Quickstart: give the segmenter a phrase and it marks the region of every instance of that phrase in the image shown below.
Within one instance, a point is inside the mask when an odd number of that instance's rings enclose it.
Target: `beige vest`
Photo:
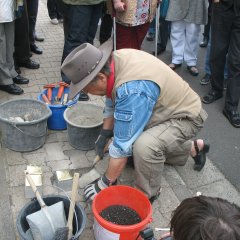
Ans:
[[[157,125],[167,120],[174,118],[188,118],[193,119],[198,116],[202,107],[201,102],[199,97],[180,76],[170,69],[167,65],[157,58],[143,51],[132,49],[123,49],[112,52],[115,64],[115,84],[113,90],[113,99],[115,99],[116,93],[116,88],[122,84],[134,80],[149,80],[158,84],[160,88],[160,95],[152,114],[151,118],[147,126],[149,128]]]

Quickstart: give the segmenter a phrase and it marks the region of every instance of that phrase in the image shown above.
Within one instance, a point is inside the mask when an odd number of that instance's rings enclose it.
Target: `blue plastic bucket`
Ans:
[[[77,103],[78,99],[78,94],[73,100],[69,101],[68,102],[68,103],[64,105],[60,104],[54,104],[48,105],[52,112],[52,116],[48,119],[47,123],[48,129],[55,130],[63,130],[67,129],[67,125],[65,120],[63,116],[65,110],[69,107]],[[47,97],[47,88],[45,91],[44,89],[38,97],[38,101],[39,100],[43,102],[45,101],[42,98],[42,94],[45,94]],[[57,95],[58,91],[58,87],[52,89],[52,99],[54,99]],[[65,88],[64,91],[63,95],[69,92],[69,88]],[[54,100],[51,101],[54,102]]]

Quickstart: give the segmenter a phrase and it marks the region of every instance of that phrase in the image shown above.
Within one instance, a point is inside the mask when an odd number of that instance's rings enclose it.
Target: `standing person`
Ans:
[[[51,21],[52,24],[56,25],[60,22],[63,22],[62,16],[59,10],[58,2],[57,1],[59,0],[47,0],[47,5],[49,17],[50,17]]]
[[[207,95],[203,97],[202,101],[206,104],[209,104],[223,97],[224,81],[224,67],[228,53],[228,77],[226,94],[225,101],[225,106],[223,110],[223,113],[232,125],[238,129],[240,126],[240,115],[238,109],[240,94],[240,20],[240,1],[236,0],[214,0],[213,5],[211,32],[211,40],[210,63],[212,77],[211,78],[211,89]]]
[[[64,22],[63,21],[64,33],[64,45],[62,57],[62,62],[65,60],[66,56],[70,53],[77,47],[83,43],[89,43],[93,44],[94,37],[95,37],[98,25],[99,19],[101,18],[103,5],[104,0],[63,0],[64,4],[63,16]],[[89,100],[89,96],[82,92],[80,94],[79,100],[85,101]],[[70,81],[64,73],[62,73],[62,78],[64,82],[70,83]]]
[[[113,52],[111,57],[112,41],[106,41],[99,49],[89,44],[83,44],[72,52],[65,60],[62,65],[62,71],[71,79],[70,92],[70,99],[80,91],[106,97],[105,113],[103,128],[96,143],[96,153],[103,158],[104,148],[109,137],[114,136],[113,141],[109,147],[110,158],[108,168],[103,177],[85,188],[85,196],[87,200],[93,199],[98,192],[107,187],[116,183],[126,164],[128,157],[133,156],[135,171],[135,186],[146,194],[151,201],[155,200],[159,195],[161,186],[161,178],[165,163],[184,166],[190,154],[196,163],[194,169],[200,171],[204,166],[206,159],[206,154],[209,150],[209,145],[201,139],[190,141],[201,129],[207,117],[206,113],[202,108],[200,98],[189,86],[186,82],[159,59],[143,51],[132,49],[121,49]]]
[[[21,72],[19,68],[20,67],[24,67],[30,69],[38,69],[40,66],[40,64],[31,59],[29,35],[29,22],[27,10],[27,2],[28,1],[24,0],[24,8],[22,14],[22,16],[15,20],[15,43],[14,41],[15,48],[14,52],[15,66],[18,73],[20,73]]]
[[[119,49],[124,48],[128,48],[141,49],[141,46],[149,28],[150,23],[154,18],[157,6],[157,0],[113,0],[114,11],[116,11],[116,48]]]
[[[171,32],[170,36],[172,47],[172,61],[169,67],[174,70],[182,65],[182,62],[185,61],[187,65],[188,70],[191,75],[196,76],[199,74],[197,67],[197,59],[199,44],[199,35],[201,30],[200,25],[204,25],[207,23],[208,11],[208,0],[179,0],[177,1],[170,1],[167,15],[166,20],[171,21]]]
[[[13,53],[14,49],[14,25],[16,6],[14,0],[5,0],[4,2],[0,0],[0,90],[15,95],[19,95],[24,93],[23,89],[15,84],[26,84],[30,81],[17,74],[14,67]]]

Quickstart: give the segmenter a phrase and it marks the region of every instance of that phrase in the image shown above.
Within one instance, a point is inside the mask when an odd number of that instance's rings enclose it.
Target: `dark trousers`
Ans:
[[[38,11],[38,6],[39,0],[27,0],[28,17],[29,23],[29,39],[30,43],[34,43],[35,41],[35,29],[37,17]]]
[[[165,18],[161,18],[160,16],[159,23],[159,43],[157,44],[159,49],[165,50],[167,45],[168,40],[170,31],[170,22],[165,20]]]
[[[105,13],[101,19],[101,23],[99,37],[100,44],[104,43],[106,41],[111,37],[113,24],[113,20],[111,15],[106,13],[106,15]]]
[[[60,14],[57,0],[48,0],[47,3],[48,13],[50,18],[53,19],[55,18],[60,19],[62,18],[62,15]]]
[[[237,110],[239,100],[240,96],[240,34],[240,15],[235,14],[233,7],[227,8],[222,2],[213,4],[212,20],[211,27],[211,43],[210,60],[210,64],[212,76],[211,80],[212,88],[216,91],[221,92],[223,91],[224,73],[224,67],[226,60],[226,56],[228,52],[228,71],[229,77],[227,83],[227,87],[225,103],[225,107],[230,110]]]
[[[206,25],[205,24],[204,29],[203,36],[209,40],[209,36],[211,23],[211,17],[212,16],[208,15],[208,21]]]
[[[28,20],[27,7],[26,0],[24,0],[24,9],[23,13],[21,17],[16,19],[15,22],[15,41],[14,46],[15,44],[14,58],[16,63],[21,62],[23,62],[29,59],[30,57],[30,51],[29,32],[29,27]]]
[[[99,20],[102,15],[102,9],[103,3],[93,5],[75,5],[65,4],[63,15],[64,23],[63,21],[64,31],[64,35],[65,39],[63,52],[62,59],[62,63],[64,60],[70,52],[83,43],[89,42],[88,43],[92,44],[95,37],[98,25]],[[63,73],[62,76],[64,82],[70,82]]]

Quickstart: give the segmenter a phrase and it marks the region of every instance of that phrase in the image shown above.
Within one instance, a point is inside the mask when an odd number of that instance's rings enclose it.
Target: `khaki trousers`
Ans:
[[[136,141],[133,146],[133,154],[135,170],[135,187],[146,193],[149,198],[155,195],[160,190],[162,173],[164,169],[164,163],[175,165],[185,165],[186,162],[190,154],[191,148],[191,140],[200,130],[203,126],[203,124],[207,117],[207,113],[202,109],[200,115],[195,119],[172,119],[144,131]]]

